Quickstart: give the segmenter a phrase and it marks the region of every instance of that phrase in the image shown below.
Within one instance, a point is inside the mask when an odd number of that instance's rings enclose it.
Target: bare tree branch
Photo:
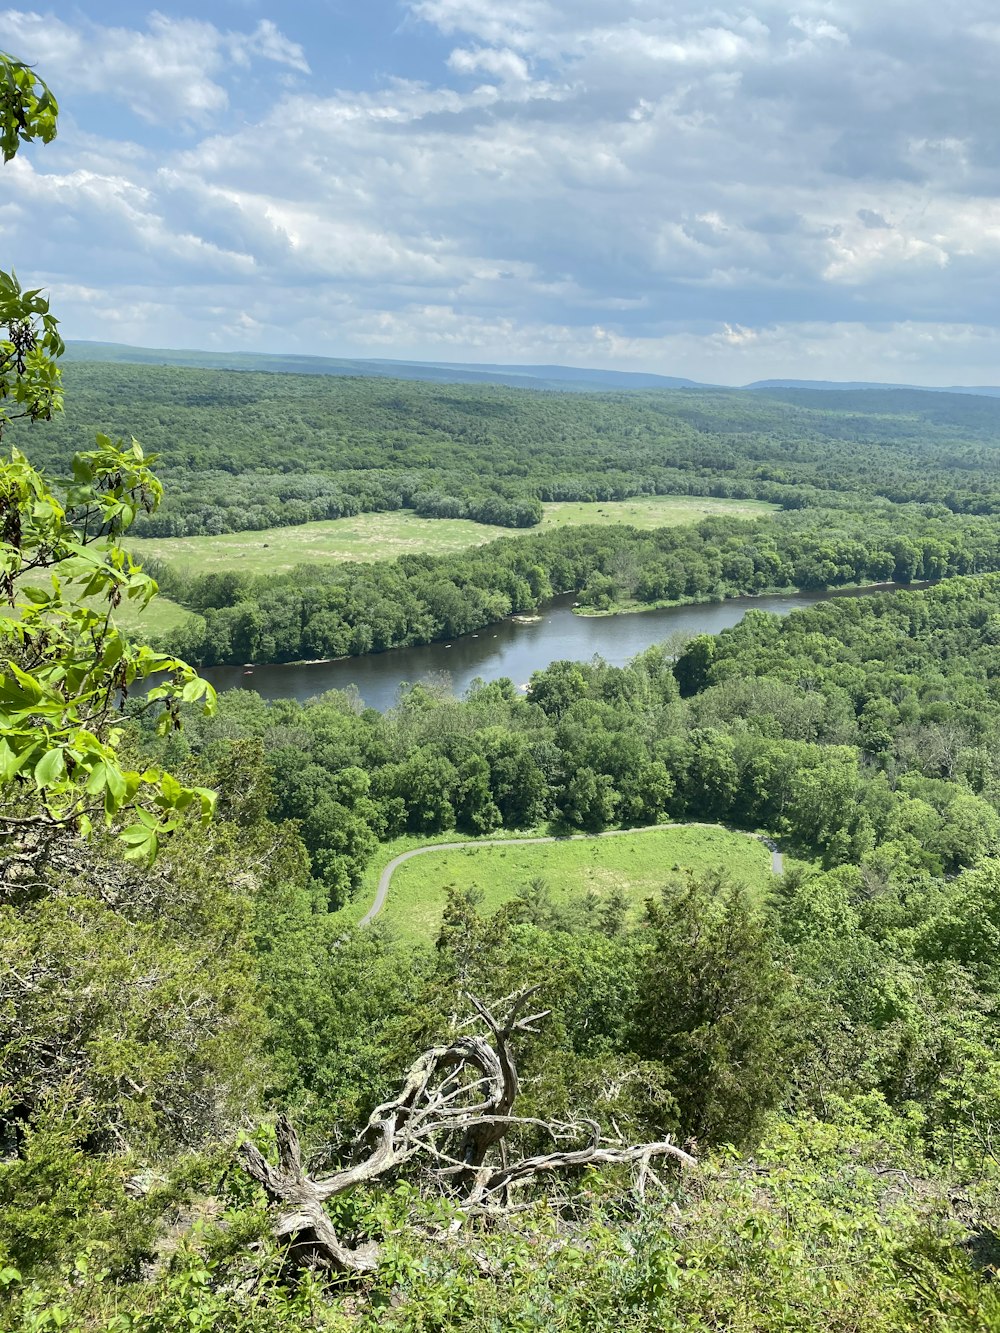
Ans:
[[[339,1170],[315,1178],[303,1167],[300,1143],[291,1123],[282,1114],[276,1124],[278,1166],[271,1165],[253,1143],[242,1144],[239,1155],[243,1169],[264,1188],[270,1202],[279,1208],[273,1235],[287,1245],[292,1263],[351,1275],[370,1271],[378,1261],[378,1245],[372,1241],[353,1249],[341,1242],[322,1206],[325,1201],[396,1171],[419,1156],[428,1160],[430,1177],[447,1190],[468,1215],[511,1210],[509,1192],[550,1174],[592,1166],[638,1166],[640,1186],[644,1191],[652,1160],[667,1158],[685,1167],[695,1167],[696,1159],[668,1140],[634,1146],[605,1138],[599,1125],[589,1118],[565,1123],[515,1115],[514,1110],[520,1086],[510,1039],[517,1033],[534,1033],[549,1011],[522,1013],[538,986],[505,997],[501,1019],[477,997],[469,996],[476,1017],[459,1026],[481,1021],[492,1040],[469,1034],[423,1052],[408,1071],[398,1096],[374,1109],[356,1144],[357,1160]],[[516,1128],[543,1132],[556,1144],[576,1141],[578,1145],[512,1162],[508,1160],[506,1137]]]

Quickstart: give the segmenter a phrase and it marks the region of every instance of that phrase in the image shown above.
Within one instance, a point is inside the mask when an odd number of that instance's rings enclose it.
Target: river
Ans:
[[[877,588],[857,588],[779,596],[750,597],[604,617],[583,617],[572,614],[573,596],[560,597],[543,609],[538,620],[527,624],[507,620],[446,644],[442,642],[326,662],[211,668],[202,672],[218,690],[249,688],[269,699],[291,697],[302,701],[328,690],[356,687],[365,705],[383,711],[392,706],[402,685],[430,678],[447,681],[456,694],[462,694],[477,676],[487,681],[509,676],[518,687],[527,683],[532,673],[559,659],[588,660],[596,653],[612,665],[622,665],[646,647],[675,635],[717,633],[738,623],[749,609],[782,614],[836,597],[854,597],[891,589],[893,584]]]

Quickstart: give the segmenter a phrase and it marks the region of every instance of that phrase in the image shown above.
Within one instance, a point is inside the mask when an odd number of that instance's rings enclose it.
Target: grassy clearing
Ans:
[[[546,504],[540,530],[583,524],[627,524],[644,530],[696,522],[705,517],[720,515],[732,517],[759,518],[776,512],[778,507],[765,502],[748,500],[730,500],[712,497],[655,496],[636,498],[618,502],[563,502]]]
[[[376,893],[378,882],[384,868],[401,853],[414,849],[435,846],[444,842],[469,840],[466,835],[456,833],[451,835],[442,834],[431,836],[406,834],[381,844],[372,860],[365,869],[360,887],[354,899],[338,912],[338,921],[342,922],[345,928],[356,925],[371,905]],[[498,840],[547,835],[547,828],[540,826],[533,829],[510,831],[501,830],[491,835],[491,839]]]
[[[481,890],[483,911],[492,911],[524,890],[535,877],[544,878],[556,902],[591,893],[604,897],[620,886],[628,895],[634,915],[678,868],[699,872],[721,869],[763,894],[771,882],[770,854],[757,840],[714,827],[665,827],[651,831],[526,846],[484,846],[467,850],[429,852],[403,864],[395,871],[381,921],[392,927],[403,941],[431,943],[439,929],[449,887],[474,888]],[[408,838],[385,845],[367,874],[357,901],[343,910],[344,925],[355,923],[371,904],[379,875],[387,863],[408,849],[449,840]]]
[[[569,525],[626,523],[645,529],[696,522],[707,515],[722,514],[741,517],[758,517],[775,511],[775,506],[753,501],[732,501],[707,497],[677,497],[663,496],[612,502],[548,504],[540,527],[515,530],[458,519],[426,519],[407,511],[361,515],[283,528],[191,538],[130,539],[129,546],[136,559],[153,557],[194,573],[225,569],[246,570],[254,574],[281,572],[303,563],[325,564],[388,559],[407,553],[449,554],[503,537],[523,535]]]
[[[142,643],[162,633],[171,632],[188,622],[202,618],[159,593],[145,609],[138,602],[124,599],[113,614],[113,618],[120,631],[135,642]],[[103,598],[82,599],[95,611],[102,616],[107,613],[107,601]]]
[[[134,602],[123,601],[115,613],[115,620],[122,632],[131,638],[137,640],[172,631],[188,622],[200,618],[159,593],[146,608],[142,609]]]

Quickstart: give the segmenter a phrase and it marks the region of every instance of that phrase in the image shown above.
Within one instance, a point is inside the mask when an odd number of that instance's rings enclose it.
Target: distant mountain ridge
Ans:
[[[794,389],[821,391],[862,391],[903,390],[936,393],[949,393],[996,397],[1000,397],[1000,386],[925,386],[902,383],[882,382],[801,380],[792,379],[768,379],[754,382],[741,387],[749,391],[760,391]]]
[[[395,363],[397,364],[431,365],[436,369],[468,371],[492,375],[510,375],[556,383],[563,387],[572,387],[577,384],[596,385],[607,388],[644,389],[651,388],[722,388],[682,377],[665,376],[651,373],[618,371],[601,369],[566,367],[554,365],[508,365],[435,362],[431,363]]]
[[[762,380],[741,386],[724,386],[695,381],[687,378],[648,373],[547,365],[410,361],[373,358],[333,358],[303,355],[146,348],[122,344],[71,340],[67,342],[67,359],[130,364],[170,365],[193,368],[336,376],[366,376],[447,383],[479,383],[564,392],[593,392],[655,390],[749,391],[759,393],[796,391],[845,392],[910,391],[1000,397],[1000,386],[924,386],[892,383],[775,379]]]
[[[447,383],[480,383],[548,390],[588,392],[614,390],[701,388],[710,387],[688,379],[642,373],[550,366],[398,361],[379,359],[330,358],[292,354],[267,354],[143,348],[121,344],[80,341],[67,341],[67,359],[132,364],[172,365],[203,369],[218,369],[334,376],[368,376]]]

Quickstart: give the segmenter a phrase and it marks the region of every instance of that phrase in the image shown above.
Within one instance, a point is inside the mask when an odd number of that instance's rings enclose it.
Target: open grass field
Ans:
[[[675,496],[654,496],[611,502],[561,502],[545,504],[543,521],[535,531],[573,525],[592,524],[627,524],[643,530],[697,522],[706,517],[720,515],[747,518],[758,518],[776,512],[777,506],[755,500],[730,500],[713,497]]]
[[[259,574],[285,571],[298,564],[385,560],[407,553],[448,554],[504,537],[524,535],[562,526],[588,524],[627,524],[646,529],[697,522],[705,516],[720,514],[741,517],[759,517],[775,511],[775,507],[762,502],[698,497],[642,497],[619,502],[557,503],[546,505],[542,525],[529,529],[510,529],[459,519],[426,519],[407,511],[368,514],[289,527],[219,535],[214,537],[131,539],[128,544],[135,558],[156,558],[193,573],[233,568]]]
[[[714,827],[667,826],[649,831],[533,845],[498,845],[422,854],[401,865],[393,875],[385,908],[379,919],[406,941],[432,943],[439,929],[449,887],[476,888],[482,892],[482,910],[491,912],[526,889],[534,878],[543,878],[555,903],[591,893],[603,898],[619,886],[628,895],[634,915],[677,870],[686,869],[698,873],[720,869],[763,894],[772,881],[770,852],[755,839]],[[358,899],[343,910],[344,925],[355,924],[371,904],[381,870],[401,852],[447,840],[410,838],[385,844],[366,874]]]
[[[173,630],[196,617],[177,603],[159,593],[144,610],[136,604],[124,600],[115,613],[115,620],[122,632],[135,640]]]
[[[146,608],[141,608],[138,602],[125,599],[114,612],[113,618],[119,629],[132,640],[141,643],[159,634],[171,631],[191,620],[200,619],[195,613],[189,611],[170,599],[159,593]],[[103,599],[95,598],[90,600],[91,608],[103,616],[107,610],[107,602]]]

